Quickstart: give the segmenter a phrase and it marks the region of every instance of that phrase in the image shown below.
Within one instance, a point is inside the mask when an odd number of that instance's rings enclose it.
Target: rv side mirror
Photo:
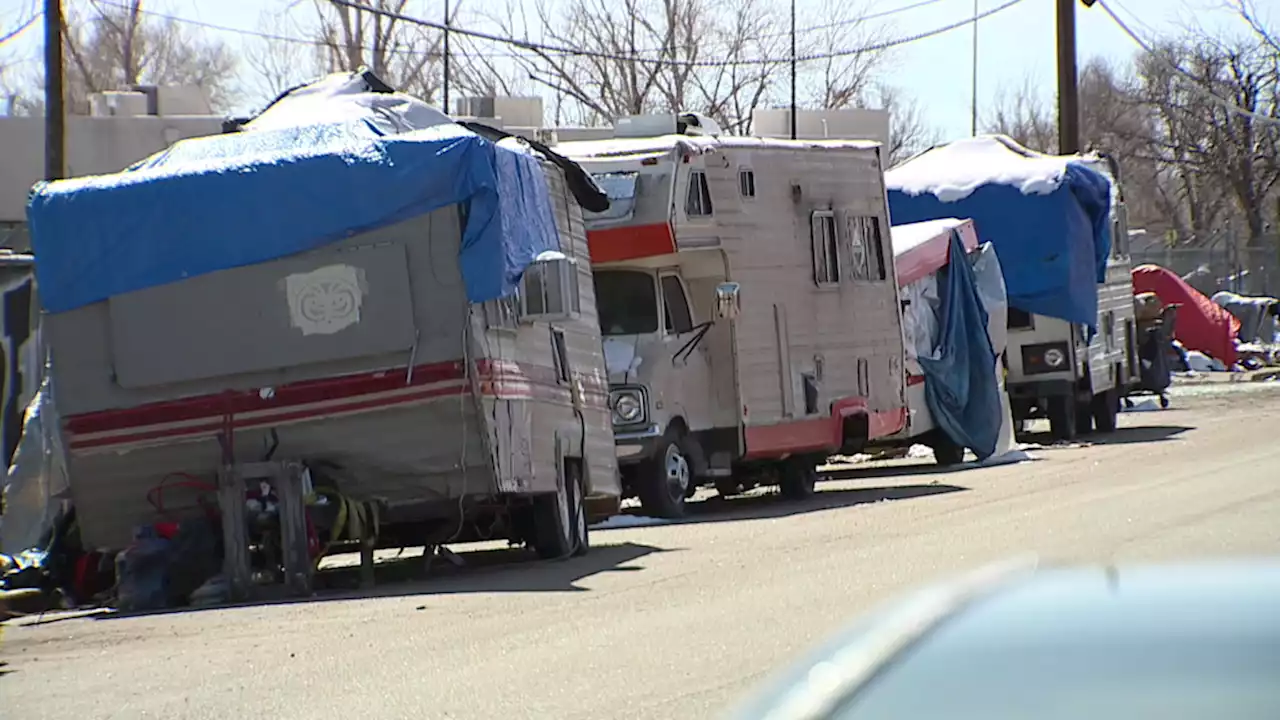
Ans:
[[[716,288],[716,314],[718,318],[728,320],[735,320],[740,312],[740,284],[735,282],[720,283]]]
[[[526,268],[520,283],[521,321],[529,324],[540,321],[562,320],[576,316],[580,309],[580,299],[576,261],[557,252],[548,252],[541,255]]]

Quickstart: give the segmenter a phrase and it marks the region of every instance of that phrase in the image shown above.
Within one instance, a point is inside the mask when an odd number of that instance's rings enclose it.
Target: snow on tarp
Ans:
[[[987,327],[988,317],[960,233],[953,230],[950,234],[950,261],[940,281],[938,316],[940,327],[933,352],[928,355],[921,354],[917,359],[926,377],[925,388],[926,403],[937,425],[958,444],[971,450],[982,460],[994,455],[1000,440],[1002,421],[1001,389],[995,369],[996,355]]]
[[[303,126],[288,126],[185,140],[121,173],[37,184],[27,207],[41,299],[48,312],[64,312],[121,294],[225,269],[259,263],[317,248],[355,234],[392,224],[454,204],[462,204],[466,213],[459,262],[469,301],[480,302],[510,294],[526,266],[541,252],[559,247],[546,181],[537,159],[502,148],[455,124],[439,125],[389,135],[368,118],[357,119],[346,106],[332,122]]]
[[[1189,350],[1202,352],[1230,367],[1237,361],[1236,341],[1241,325],[1239,319],[1194,288],[1172,271],[1154,264],[1143,264],[1131,270],[1135,294],[1154,292],[1163,305],[1180,304],[1175,320],[1174,337]]]
[[[953,231],[958,234],[966,252],[976,249],[979,245],[972,221],[951,218],[891,226],[891,237],[896,273],[899,287],[904,287],[945,266],[948,262]]]
[[[1111,182],[1106,176],[1084,164],[1078,156],[1047,156],[1025,149],[1005,137],[989,136],[962,140],[927,151],[885,173],[891,217],[894,225],[957,217],[974,219],[980,240],[994,244],[1004,270],[1010,305],[1027,312],[1068,320],[1097,329],[1097,284],[1106,280],[1106,263],[1111,247]]]

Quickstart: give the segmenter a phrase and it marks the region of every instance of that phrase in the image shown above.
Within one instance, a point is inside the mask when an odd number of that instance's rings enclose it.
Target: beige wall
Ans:
[[[98,117],[73,116],[67,118],[67,176],[77,176],[115,172],[164,148],[181,138],[221,133],[222,118],[209,116],[180,116]],[[25,204],[30,187],[44,176],[44,118],[0,117],[0,223],[25,220]]]

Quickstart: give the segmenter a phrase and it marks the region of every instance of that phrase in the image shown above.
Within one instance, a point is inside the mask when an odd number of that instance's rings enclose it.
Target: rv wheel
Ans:
[[[1074,397],[1068,396],[1057,396],[1049,398],[1047,405],[1047,414],[1049,418],[1051,434],[1055,440],[1066,441],[1071,441],[1075,439],[1077,431],[1076,412],[1076,405]]]
[[[781,464],[780,490],[783,497],[790,500],[799,500],[809,498],[814,494],[817,478],[817,464],[812,456],[799,455],[793,456]]]
[[[1103,433],[1110,433],[1115,431],[1117,426],[1118,400],[1118,391],[1114,389],[1093,396],[1092,411],[1094,425],[1097,431]]]
[[[563,482],[554,494],[541,495],[535,498],[533,505],[533,546],[536,553],[545,560],[585,555],[589,549],[589,537],[580,462],[566,459]]]
[[[638,474],[637,491],[643,512],[652,517],[671,519],[681,518],[685,515],[688,491],[693,482],[692,471],[687,457],[681,446],[679,428],[671,426],[659,442],[651,459],[643,463]]]
[[[934,430],[930,438],[928,444],[934,452],[936,462],[939,466],[948,467],[960,464],[964,461],[965,449],[954,441],[946,432],[939,428]]]

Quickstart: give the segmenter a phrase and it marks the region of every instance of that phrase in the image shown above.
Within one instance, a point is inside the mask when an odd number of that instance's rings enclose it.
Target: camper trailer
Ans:
[[[565,143],[555,148],[584,167],[609,196],[609,211],[586,214],[617,450],[625,495],[638,496],[646,514],[677,518],[698,486],[709,483],[728,496],[761,485],[779,485],[785,497],[803,497],[813,492],[817,467],[832,453],[858,450],[870,440],[900,431],[904,425],[902,339],[878,144],[862,141],[799,141],[719,136],[713,122],[697,115],[633,117],[618,122],[614,140]]]
[[[155,521],[159,492],[169,513],[198,494],[221,510],[229,577],[245,590],[244,514],[261,512],[268,496],[279,499],[280,525],[323,541],[336,504],[365,516],[356,539],[363,545],[429,545],[506,537],[551,558],[587,552],[589,522],[617,512],[619,487],[585,224],[561,167],[518,147],[492,142],[451,122],[395,133],[381,132],[343,108],[326,127],[283,125],[185,141],[119,175],[57,182],[36,188],[30,211],[56,400],[66,438],[70,484],[84,541],[89,547],[123,547],[138,527]],[[346,98],[357,111],[428,107],[404,95]],[[286,580],[305,570],[285,553]],[[325,106],[311,104],[307,120],[322,122]]]
[[[1005,345],[1005,316],[1007,301],[999,264],[992,246],[980,243],[973,221],[951,218],[892,226],[891,236],[903,317],[907,423],[900,432],[877,441],[878,446],[924,445],[932,449],[936,463],[945,466],[960,464],[969,448],[982,460],[1011,451],[1013,443],[1012,417],[997,360]]]
[[[1095,427],[1106,431],[1114,428],[1121,394],[1136,378],[1136,352],[1123,199],[1113,166],[1103,155],[1051,156],[1032,151],[1003,136],[984,136],[958,141],[923,152],[885,174],[894,223],[910,223],[952,217],[973,218],[981,237],[995,245],[1004,273],[1008,294],[1007,382],[1017,423],[1047,416],[1054,436],[1066,440]]]

